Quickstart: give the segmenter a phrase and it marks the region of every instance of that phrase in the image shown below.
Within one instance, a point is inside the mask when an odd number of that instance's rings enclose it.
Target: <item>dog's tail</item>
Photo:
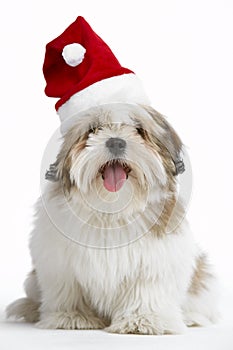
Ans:
[[[19,299],[10,304],[6,309],[6,314],[8,318],[21,319],[27,322],[33,323],[39,321],[40,315],[39,309],[40,307],[40,292],[37,280],[36,271],[34,270],[29,273],[29,274],[25,282],[24,287],[27,297]]]

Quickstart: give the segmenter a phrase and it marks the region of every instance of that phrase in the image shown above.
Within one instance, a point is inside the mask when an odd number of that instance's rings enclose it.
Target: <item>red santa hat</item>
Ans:
[[[44,76],[47,84],[45,90],[46,96],[60,98],[55,106],[62,122],[75,115],[80,112],[95,106],[112,103],[118,103],[149,104],[148,99],[142,87],[141,82],[134,73],[130,70],[121,66],[119,62],[108,46],[92,29],[83,17],[78,17],[63,33],[51,42],[47,44],[43,69]]]

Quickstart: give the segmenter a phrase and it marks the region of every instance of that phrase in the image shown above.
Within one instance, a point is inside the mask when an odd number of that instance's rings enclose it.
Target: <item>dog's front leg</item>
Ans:
[[[68,275],[61,278],[55,275],[47,276],[45,281],[44,274],[40,280],[42,296],[41,294],[40,320],[36,325],[41,328],[64,329],[97,329],[104,328],[106,325],[102,319],[98,318],[91,308],[87,304],[82,293],[82,289],[76,281],[69,279]]]
[[[105,329],[109,332],[120,333],[156,334],[157,335],[167,333],[173,334],[184,333],[186,329],[186,327],[182,319],[182,315],[178,300],[175,295],[171,293],[171,289],[165,286],[164,281],[151,281],[146,279],[138,279],[136,283],[129,284],[122,286],[122,291],[116,299],[115,306],[112,314],[111,325]]]

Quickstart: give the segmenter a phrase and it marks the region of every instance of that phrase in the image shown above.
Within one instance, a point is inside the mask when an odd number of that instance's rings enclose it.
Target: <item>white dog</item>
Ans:
[[[74,124],[64,136],[64,141],[56,161],[46,176],[54,182],[48,182],[46,190],[36,205],[37,210],[34,229],[30,241],[33,269],[26,280],[25,289],[27,297],[16,301],[8,307],[7,314],[31,322],[37,322],[38,327],[47,328],[78,329],[105,329],[110,332],[150,334],[179,333],[185,332],[186,326],[196,325],[205,326],[217,320],[215,279],[211,271],[205,255],[196,245],[184,217],[185,209],[178,195],[177,173],[183,171],[181,159],[182,144],[176,133],[163,116],[151,108],[131,104],[118,103],[90,109],[79,116]]]

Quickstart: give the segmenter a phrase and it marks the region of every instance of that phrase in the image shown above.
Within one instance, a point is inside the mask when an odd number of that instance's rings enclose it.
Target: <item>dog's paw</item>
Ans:
[[[171,317],[163,320],[164,334],[184,334],[187,330],[187,328],[185,324],[181,318],[179,317]]]
[[[109,327],[105,328],[105,330],[111,333],[132,334],[158,335],[163,334],[164,331],[161,323],[157,317],[153,314],[145,314],[147,315],[142,315],[138,316],[134,315],[130,316],[126,316],[115,320],[113,322]]]
[[[43,315],[41,319],[36,325],[38,328],[49,329],[102,329],[106,327],[106,325],[103,320],[102,320],[97,317],[90,315],[92,316],[87,316],[75,311],[73,312],[57,312],[44,315]]]
[[[209,326],[217,322],[220,317],[219,314],[216,313],[216,315],[212,315],[208,317],[204,315],[197,312],[187,312],[186,314],[185,312],[184,320],[185,324],[189,327],[199,326],[202,327],[202,326],[205,327]]]
[[[143,315],[134,315],[122,317],[113,321],[111,325],[104,330],[112,333],[131,334],[141,334],[152,335],[173,334],[181,334],[185,333],[186,329],[185,325],[181,319],[173,319],[165,320],[159,317],[155,314],[147,314]]]

